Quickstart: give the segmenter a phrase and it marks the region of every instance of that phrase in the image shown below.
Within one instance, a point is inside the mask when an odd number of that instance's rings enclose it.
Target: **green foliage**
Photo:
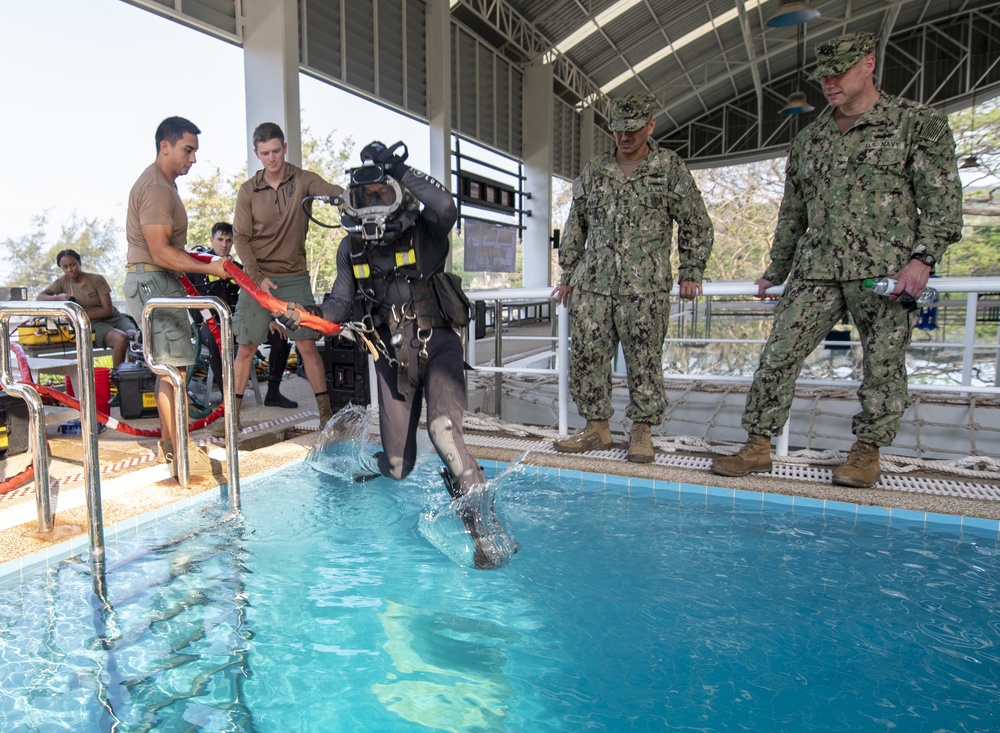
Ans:
[[[339,226],[339,214],[333,207],[313,204],[313,217],[324,223],[337,224],[336,228],[324,228],[311,222],[306,240],[307,259],[313,292],[321,295],[331,290],[336,274],[336,251],[345,233]],[[319,139],[308,136],[310,131],[306,128],[303,132],[303,166],[316,173],[328,181],[346,187],[348,182],[347,170],[355,164],[352,159],[355,142],[351,136],[341,139],[335,137],[336,130]]]
[[[212,228],[216,222],[225,222],[232,223],[235,207],[236,196],[240,186],[249,177],[245,166],[240,172],[227,177],[217,168],[207,177],[200,176],[190,181],[191,194],[184,199],[188,220],[187,247],[191,248],[198,245],[209,246]]]
[[[60,227],[60,231],[55,241],[49,241],[48,229],[48,213],[44,212],[32,218],[33,231],[18,238],[6,238],[3,243],[3,249],[11,264],[11,272],[5,285],[27,287],[31,298],[63,274],[54,260],[57,253],[65,248],[73,249],[81,254],[83,270],[104,275],[112,289],[113,297],[120,293],[124,277],[124,256],[119,238],[121,231],[113,219],[85,218],[75,214]]]

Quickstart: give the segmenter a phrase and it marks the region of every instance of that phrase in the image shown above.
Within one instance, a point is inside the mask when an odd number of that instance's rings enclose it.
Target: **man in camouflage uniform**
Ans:
[[[854,487],[871,487],[880,477],[879,448],[891,444],[909,402],[904,354],[912,332],[912,301],[922,293],[936,263],[949,245],[961,239],[961,184],[956,165],[954,140],[945,116],[915,102],[882,94],[874,87],[875,37],[867,32],[838,37],[816,46],[818,65],[811,78],[819,78],[831,108],[795,137],[787,163],[785,188],[767,270],[757,282],[759,298],[774,284],[789,280],[775,311],[772,329],[753,380],[742,421],[749,439],[736,455],[714,459],[712,472],[732,477],[771,470],[770,438],[782,432],[794,394],[794,384],[802,363],[846,312],[851,314],[858,329],[863,351],[863,381],[858,393],[862,410],[852,419],[855,442],[845,463],[833,471],[833,483]],[[863,287],[863,279],[885,276],[898,280],[893,295],[884,298]]]
[[[650,136],[655,128],[653,96],[639,94],[614,101],[608,127],[614,133],[616,148],[593,159],[573,185],[573,201],[559,253],[563,279],[552,293],[562,305],[572,305],[572,347],[569,388],[587,427],[573,436],[555,441],[557,450],[572,453],[612,447],[610,430],[612,358],[620,341],[624,350],[630,399],[625,416],[632,421],[628,457],[631,462],[652,462],[654,455],[650,425],[662,422],[667,404],[662,374],[662,351],[670,312],[669,293],[673,284],[670,260],[673,222],[678,223],[679,279],[680,297],[690,300],[701,294],[702,275],[713,245],[714,231],[699,190],[683,161],[672,151],[661,149]]]

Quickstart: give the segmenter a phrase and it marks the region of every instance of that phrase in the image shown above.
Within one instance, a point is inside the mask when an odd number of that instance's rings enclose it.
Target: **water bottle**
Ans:
[[[885,277],[875,280],[869,277],[863,281],[863,287],[872,289],[873,292],[879,295],[888,296],[892,294],[898,282],[894,279]],[[938,294],[936,289],[930,287],[926,287],[919,297],[914,299],[910,298],[918,306],[926,306],[936,301]],[[906,295],[899,299],[902,300],[906,299]]]

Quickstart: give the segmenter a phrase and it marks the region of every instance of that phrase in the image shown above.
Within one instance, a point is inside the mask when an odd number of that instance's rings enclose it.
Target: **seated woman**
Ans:
[[[91,321],[95,347],[112,349],[113,367],[117,368],[124,360],[129,339],[137,333],[136,325],[128,315],[120,313],[111,303],[111,289],[103,275],[81,271],[81,255],[72,249],[65,249],[58,253],[56,261],[64,275],[40,292],[36,299],[43,301],[72,301],[83,307]]]

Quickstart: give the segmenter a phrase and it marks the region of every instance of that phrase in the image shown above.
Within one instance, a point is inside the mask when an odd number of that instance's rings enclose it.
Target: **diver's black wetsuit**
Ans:
[[[383,354],[374,362],[379,381],[379,401],[382,450],[377,456],[380,473],[398,480],[407,476],[414,466],[417,449],[416,437],[422,398],[426,398],[428,431],[434,447],[451,474],[445,479],[452,497],[467,493],[473,485],[486,483],[482,471],[465,446],[461,425],[467,404],[461,339],[454,329],[445,325],[431,328],[429,341],[418,337],[416,321],[398,316],[413,312],[413,293],[409,282],[396,266],[397,247],[368,242],[368,259],[373,275],[368,281],[375,297],[360,299],[362,312],[371,314],[389,358]],[[450,247],[450,232],[458,216],[452,196],[441,184],[428,175],[401,164],[401,185],[423,205],[414,223],[400,237],[410,238],[421,277],[428,282],[434,274],[443,272]],[[359,285],[352,266],[350,235],[341,242],[337,255],[337,276],[331,293],[321,306],[323,318],[338,323],[356,320],[355,308]],[[397,361],[406,364],[401,375]],[[399,334],[393,345],[393,333]],[[397,352],[406,347],[406,355]],[[403,320],[401,333],[397,324]]]

